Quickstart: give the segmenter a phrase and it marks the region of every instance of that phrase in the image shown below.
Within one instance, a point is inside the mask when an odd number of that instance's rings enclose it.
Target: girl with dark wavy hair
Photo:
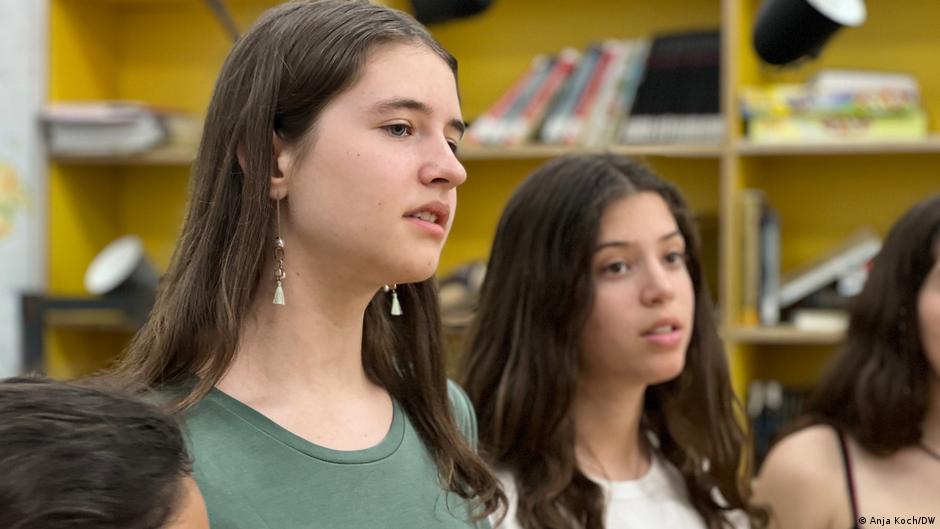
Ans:
[[[482,450],[498,471],[510,501],[502,527],[530,529],[721,528],[754,521],[759,527],[762,512],[749,506],[747,437],[734,416],[738,406],[731,387],[724,349],[717,332],[714,311],[701,270],[699,240],[691,213],[677,190],[643,166],[617,155],[580,155],[552,160],[532,173],[510,199],[497,228],[479,306],[462,365],[462,382],[477,409]]]
[[[204,494],[213,526],[227,529],[394,528],[468,528],[494,510],[502,496],[495,478],[473,450],[475,421],[465,393],[447,381],[433,276],[456,209],[456,188],[467,176],[455,153],[464,128],[458,98],[455,59],[409,15],[361,0],[325,0],[289,2],[268,11],[235,43],[219,74],[193,170],[187,219],[149,320],[135,338],[117,371],[136,382],[163,389],[173,407],[184,412],[195,463],[195,477]]]
[[[768,454],[756,486],[759,499],[771,505],[773,526],[782,529],[843,528],[900,523],[896,516],[907,522],[940,528],[940,377],[940,194],[916,204],[893,226],[873,264],[862,292],[853,301],[846,340],[808,401],[803,418],[796,423],[795,432],[783,438]]]

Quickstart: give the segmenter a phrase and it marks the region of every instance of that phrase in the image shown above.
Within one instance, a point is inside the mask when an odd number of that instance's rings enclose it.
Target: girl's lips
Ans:
[[[406,213],[404,216],[411,219],[423,213],[432,215],[436,218],[432,224],[435,224],[443,228],[447,226],[448,221],[450,214],[450,208],[447,204],[437,201],[433,201],[425,204]],[[426,223],[429,221],[421,221]]]
[[[414,217],[406,217],[407,220],[424,232],[438,238],[443,238],[445,233],[444,227],[438,223],[433,223]]]
[[[647,333],[643,335],[643,339],[655,345],[666,348],[672,348],[677,346],[681,343],[682,337],[682,329],[675,329],[665,333]]]

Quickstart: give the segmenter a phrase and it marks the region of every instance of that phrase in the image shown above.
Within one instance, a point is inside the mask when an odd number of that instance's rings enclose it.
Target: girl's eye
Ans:
[[[684,264],[686,260],[686,254],[683,252],[674,251],[667,254],[665,258],[666,262],[673,265]]]
[[[383,127],[391,136],[396,137],[406,137],[411,135],[413,131],[409,125],[402,123],[397,123],[395,124],[387,125]]]
[[[458,146],[457,142],[453,141],[448,141],[448,143],[452,152],[456,154],[458,150]]]
[[[623,261],[618,261],[609,264],[605,266],[603,271],[608,274],[612,274],[616,275],[623,274],[630,271],[631,267],[629,264]]]

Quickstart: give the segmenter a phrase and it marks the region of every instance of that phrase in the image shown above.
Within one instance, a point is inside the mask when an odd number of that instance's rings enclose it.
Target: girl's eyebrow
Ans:
[[[630,241],[612,240],[597,245],[594,250],[596,252],[608,247],[631,247],[634,243]],[[675,237],[682,237],[681,233],[678,229],[659,238],[658,242],[663,242]]]
[[[398,97],[379,101],[370,107],[370,112],[381,114],[387,113],[401,109],[407,109],[416,111],[426,115],[431,115],[433,112],[432,108],[423,102],[409,98],[396,98]],[[448,126],[458,131],[459,135],[462,137],[466,129],[466,125],[462,120],[454,118],[447,122]]]

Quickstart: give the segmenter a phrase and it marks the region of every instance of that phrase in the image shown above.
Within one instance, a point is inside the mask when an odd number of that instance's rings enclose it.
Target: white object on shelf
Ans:
[[[113,291],[125,284],[131,282],[137,286],[141,286],[149,290],[156,287],[157,279],[152,267],[146,257],[143,244],[140,238],[134,235],[128,235],[119,238],[108,244],[93,260],[86,271],[84,278],[84,284],[87,291],[93,294],[102,295]]]

